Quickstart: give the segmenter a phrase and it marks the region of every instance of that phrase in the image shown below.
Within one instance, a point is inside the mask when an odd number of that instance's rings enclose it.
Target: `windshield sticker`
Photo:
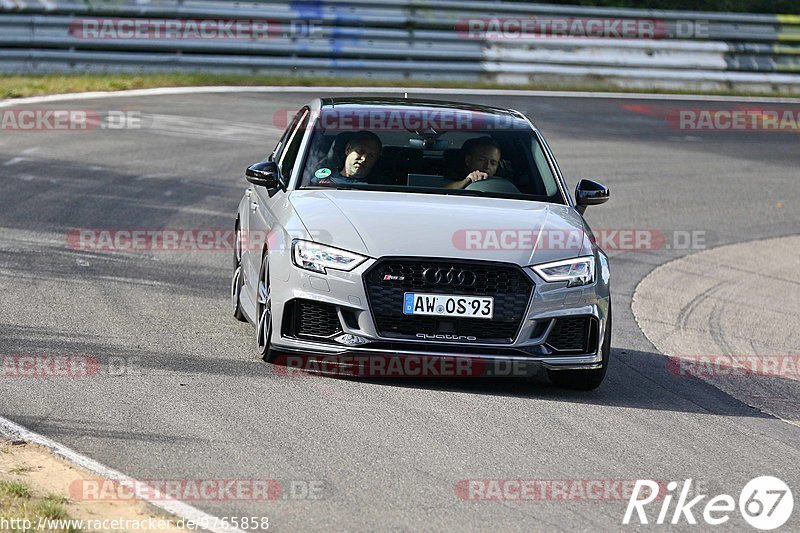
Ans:
[[[332,173],[331,169],[325,168],[320,168],[314,174],[316,178],[321,179],[328,178]]]

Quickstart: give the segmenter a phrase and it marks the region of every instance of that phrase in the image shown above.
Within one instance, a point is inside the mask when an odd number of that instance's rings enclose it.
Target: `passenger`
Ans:
[[[463,189],[475,182],[487,179],[494,176],[498,170],[501,158],[501,151],[499,145],[490,137],[482,137],[475,139],[471,139],[465,142],[461,149],[466,152],[464,159],[468,174],[464,179],[453,181],[443,187],[450,189]]]
[[[359,131],[347,143],[345,147],[343,168],[335,174],[324,175],[326,169],[318,169],[311,181],[315,185],[332,185],[367,184],[366,178],[374,167],[381,153],[382,143],[379,137],[373,133],[366,131]]]

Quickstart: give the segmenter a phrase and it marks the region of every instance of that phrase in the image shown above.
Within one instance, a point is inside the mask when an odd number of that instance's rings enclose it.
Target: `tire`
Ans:
[[[231,285],[231,304],[233,312],[233,316],[238,320],[244,322],[248,322],[242,310],[240,301],[241,291],[244,284],[242,267],[241,262],[241,243],[239,231],[239,225],[237,220],[234,234],[235,238],[233,256],[233,264],[234,270]]]
[[[611,307],[609,303],[609,310],[605,336],[603,345],[601,349],[602,357],[602,361],[601,368],[590,370],[548,370],[547,375],[552,384],[558,387],[568,389],[586,391],[593,390],[599,387],[604,379],[610,362],[612,321]]]
[[[260,271],[257,293],[256,315],[257,319],[256,337],[258,354],[265,362],[272,362],[276,354],[271,347],[272,320],[269,281],[269,277],[268,258],[265,253]]]

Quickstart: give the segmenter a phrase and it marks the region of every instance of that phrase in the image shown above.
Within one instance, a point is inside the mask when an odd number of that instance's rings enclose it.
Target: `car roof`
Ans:
[[[389,109],[414,108],[425,108],[458,112],[473,112],[501,116],[506,116],[525,121],[526,117],[518,111],[510,109],[492,106],[440,100],[381,97],[331,97],[318,99],[319,108],[330,108],[343,107],[356,108],[361,107],[373,109],[382,107]]]

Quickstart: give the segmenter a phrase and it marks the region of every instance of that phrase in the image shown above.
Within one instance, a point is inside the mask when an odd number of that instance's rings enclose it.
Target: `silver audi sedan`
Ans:
[[[238,207],[231,298],[234,316],[255,326],[258,352],[267,362],[289,357],[336,359],[344,362],[423,358],[472,363],[472,375],[516,375],[516,369],[544,369],[557,386],[586,390],[600,386],[610,362],[611,312],[609,259],[597,245],[583,215],[586,207],[608,201],[609,189],[591,180],[580,180],[572,199],[553,155],[541,133],[526,116],[514,110],[441,101],[377,98],[327,98],[313,100],[296,113],[270,156],[245,170],[249,184]]]

